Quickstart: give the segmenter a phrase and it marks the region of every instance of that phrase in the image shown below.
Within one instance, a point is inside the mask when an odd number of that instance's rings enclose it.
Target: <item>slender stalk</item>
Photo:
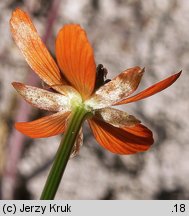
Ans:
[[[76,109],[72,112],[71,117],[68,126],[66,130],[63,138],[58,149],[53,165],[51,169],[45,185],[40,199],[43,200],[49,200],[54,199],[55,196],[59,185],[63,175],[73,147],[82,124],[88,114],[91,114],[83,108],[85,107],[79,106],[75,108]]]

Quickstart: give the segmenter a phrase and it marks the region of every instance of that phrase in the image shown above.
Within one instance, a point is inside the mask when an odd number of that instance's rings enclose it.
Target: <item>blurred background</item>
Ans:
[[[189,1],[181,0],[148,0],[144,1],[136,0],[48,0],[0,0],[0,6],[0,193],[1,199],[38,199],[41,192],[61,138],[57,136],[46,139],[38,139],[32,140],[15,131],[13,126],[14,122],[32,120],[48,114],[31,107],[18,95],[11,85],[12,81],[17,81],[36,86],[41,86],[40,80],[31,70],[13,41],[9,29],[9,20],[12,12],[16,7],[20,7],[29,13],[40,35],[54,56],[54,43],[58,30],[66,23],[80,23],[86,30],[90,41],[95,51],[96,64],[102,63],[108,70],[108,78],[112,78],[127,68],[139,65],[147,70],[137,91],[145,88],[178,71],[183,70],[182,76],[169,88],[157,95],[139,102],[119,107],[134,115],[153,131],[155,140],[154,144],[148,152],[127,156],[114,155],[100,147],[93,138],[87,124],[84,128],[84,144],[78,156],[70,160],[66,170],[65,175],[55,199],[189,199],[189,141],[188,137],[189,131],[189,73]]]

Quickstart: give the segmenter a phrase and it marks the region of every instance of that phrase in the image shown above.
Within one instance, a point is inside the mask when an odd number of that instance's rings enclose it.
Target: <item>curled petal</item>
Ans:
[[[64,132],[65,131],[65,127],[68,117],[69,119],[70,112],[58,112],[58,113],[48,116],[42,118],[29,122],[19,122],[15,124],[15,128],[22,133],[32,138],[43,138],[53,136]]]
[[[118,128],[111,125],[107,123],[94,118],[89,120],[88,120],[91,128],[96,139],[99,143],[101,145],[108,150],[113,153],[122,154],[133,154],[138,152],[142,152],[148,150],[153,143],[153,139],[152,132],[142,124],[138,124],[133,127]]]
[[[66,111],[70,111],[71,109],[70,105],[70,101],[69,97],[56,93],[51,92],[39,88],[26,85],[22,84],[23,83],[14,82],[12,84],[19,94],[24,97],[25,100],[32,105],[38,108],[50,111],[62,111],[62,110]]]
[[[135,116],[130,115],[127,113],[123,111],[117,109],[111,108],[104,108],[95,111],[95,117],[108,123],[116,127],[131,127],[135,126],[135,125],[140,123],[141,122],[134,117]]]
[[[139,67],[134,67],[123,72],[112,80],[101,87],[94,93],[90,99],[85,102],[88,106],[93,108],[94,109],[98,109],[108,107],[116,103],[125,98],[135,91],[139,84],[141,79],[144,72],[144,70]]]
[[[114,104],[114,105],[118,105],[125,104],[141,100],[153,95],[165,89],[171,85],[178,79],[181,74],[182,71],[180,71],[180,72],[173,75],[157,83],[146,89],[131,97],[125,99]]]
[[[19,9],[16,9],[13,13],[10,22],[10,26],[12,34],[13,37],[17,45],[23,54],[26,60],[32,69],[38,74],[41,79],[49,85],[62,84],[64,83],[61,77],[61,75],[58,67],[53,59],[42,41],[39,36],[30,18],[26,13]],[[58,88],[55,89],[58,91]]]
[[[92,93],[94,89],[95,82],[96,76],[96,66],[95,64],[93,50],[87,38],[85,31],[78,25],[72,24],[68,24],[70,25],[66,25],[59,31],[56,42],[56,54],[58,63],[63,73],[67,79],[81,94],[85,99],[89,97]]]

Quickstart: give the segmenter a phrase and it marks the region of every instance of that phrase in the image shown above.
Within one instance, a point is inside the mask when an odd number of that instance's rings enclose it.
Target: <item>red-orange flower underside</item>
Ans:
[[[66,25],[59,31],[56,41],[56,56],[59,67],[54,61],[38,34],[28,15],[20,9],[16,9],[13,13],[10,22],[12,35],[17,45],[23,54],[30,67],[36,72],[43,81],[56,91],[56,93],[35,87],[28,86],[21,83],[14,82],[13,86],[24,98],[28,102],[32,105],[45,110],[51,111],[56,113],[31,122],[24,122],[16,123],[16,128],[21,132],[33,138],[49,137],[64,132],[68,118],[74,107],[82,105],[93,114],[92,118],[88,119],[89,124],[97,141],[105,148],[114,153],[123,154],[132,154],[137,152],[146,151],[153,143],[153,139],[152,132],[142,124],[135,117],[117,109],[111,108],[111,106],[133,102],[143,99],[163,90],[172,84],[180,76],[181,72],[177,73],[137,94],[134,96],[129,97],[137,88],[141,80],[144,70],[139,67],[135,67],[124,71],[112,80],[99,88],[94,92],[96,77],[96,67],[93,50],[88,40],[85,32],[79,25],[73,24]]]

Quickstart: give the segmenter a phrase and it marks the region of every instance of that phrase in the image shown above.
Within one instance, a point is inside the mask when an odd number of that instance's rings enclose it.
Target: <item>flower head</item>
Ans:
[[[177,73],[137,94],[133,96],[129,97],[137,88],[145,71],[139,67],[135,67],[124,71],[115,78],[96,89],[95,90],[96,74],[96,67],[93,50],[88,40],[85,32],[79,25],[73,24],[66,25],[59,31],[56,41],[56,55],[58,66],[49,53],[38,34],[28,15],[20,9],[16,9],[13,13],[10,22],[11,29],[13,37],[17,45],[20,49],[31,68],[37,73],[40,78],[54,90],[54,92],[26,85],[16,82],[13,83],[14,88],[21,94],[28,103],[41,109],[47,110],[56,113],[30,122],[20,122],[15,125],[18,130],[28,136],[34,138],[38,138],[47,137],[59,134],[65,131],[67,121],[72,111],[76,106],[82,106],[91,113],[91,117],[87,119],[90,126],[97,141],[105,148],[114,153],[123,154],[132,154],[137,152],[146,151],[153,143],[153,138],[152,133],[148,128],[141,124],[139,120],[125,112],[110,107],[116,105],[125,104],[143,99],[152,95],[166,88],[176,81],[181,72]],[[81,140],[82,134],[82,130],[77,138]]]

